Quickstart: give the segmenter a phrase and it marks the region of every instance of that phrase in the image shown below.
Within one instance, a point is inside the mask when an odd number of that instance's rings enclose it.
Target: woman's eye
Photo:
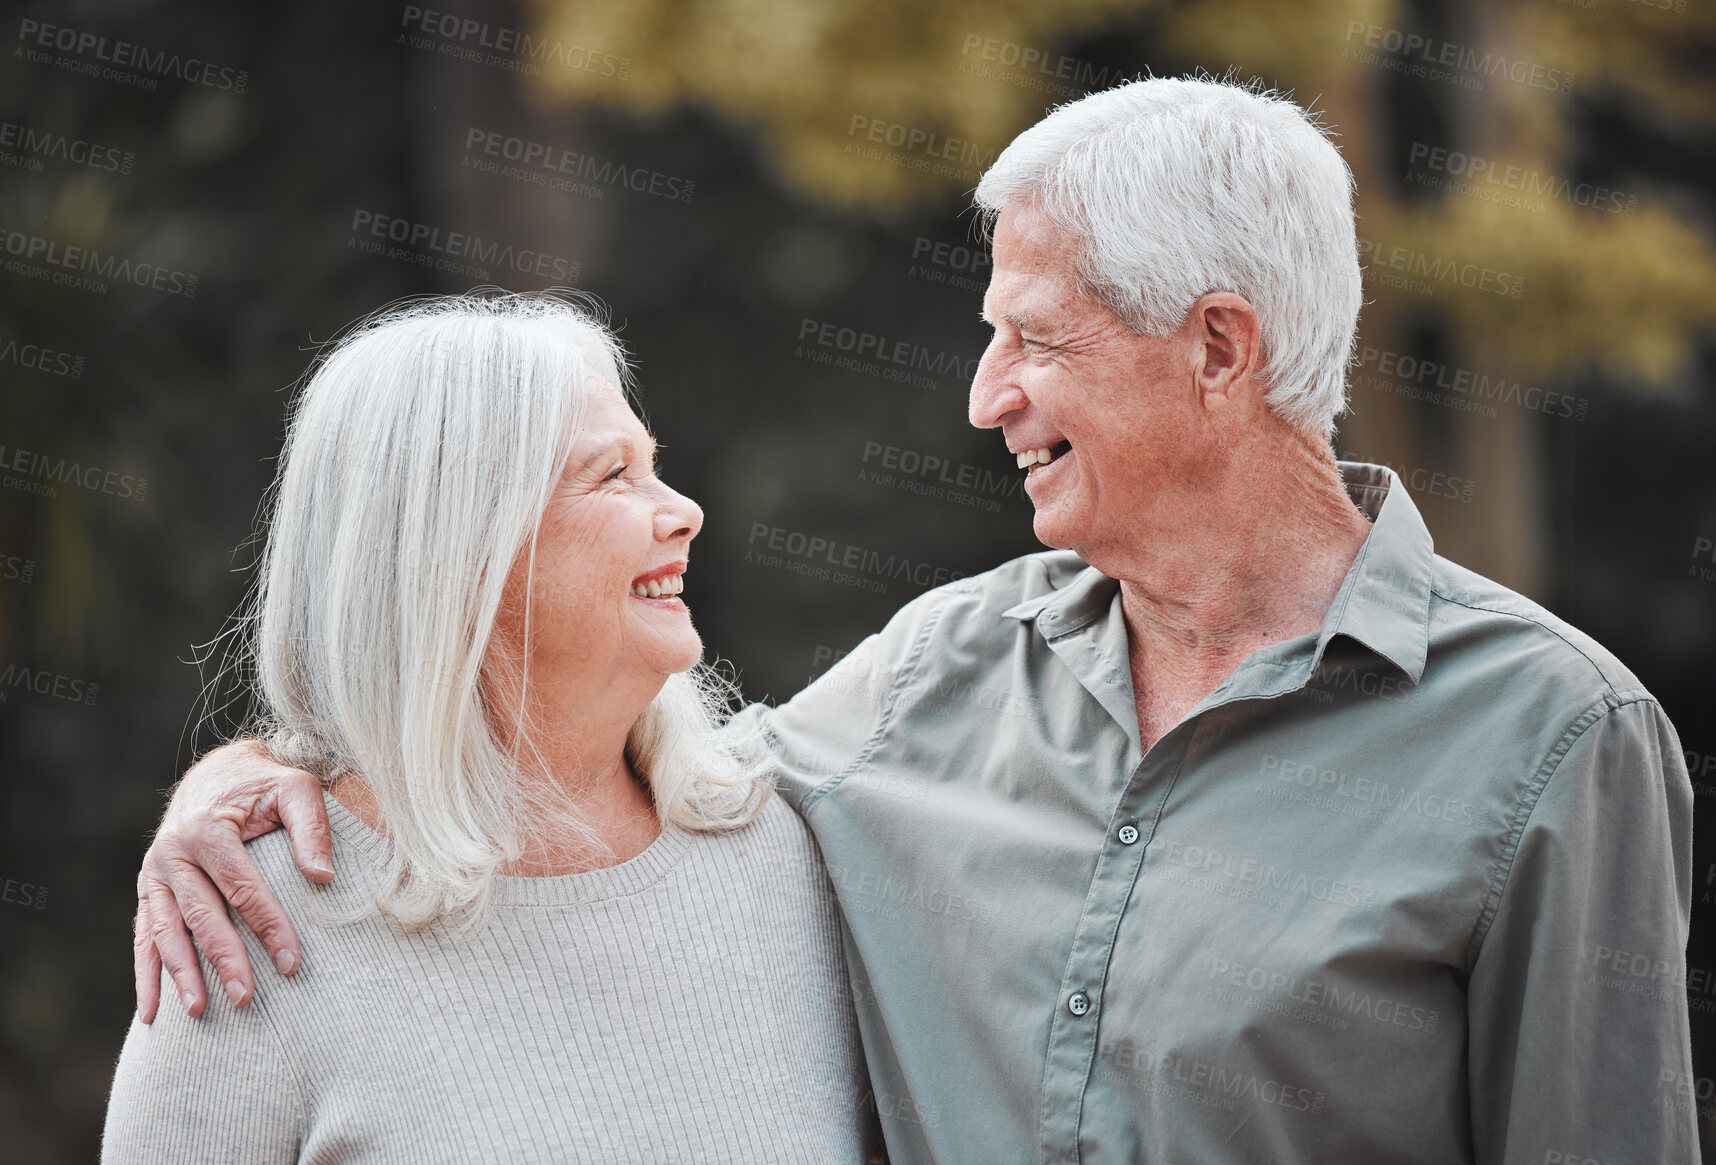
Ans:
[[[621,465],[604,479],[604,481],[612,481],[617,479],[624,474],[628,467],[627,465]]]

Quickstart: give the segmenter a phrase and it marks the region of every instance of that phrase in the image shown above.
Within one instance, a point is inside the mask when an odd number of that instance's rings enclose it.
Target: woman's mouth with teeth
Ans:
[[[631,590],[632,595],[642,598],[669,598],[679,595],[683,590],[683,574],[676,574],[639,583],[633,583]]]
[[[1027,469],[1040,464],[1048,464],[1059,457],[1070,449],[1070,442],[1063,441],[1051,446],[1025,450],[1016,454],[1018,468]]]

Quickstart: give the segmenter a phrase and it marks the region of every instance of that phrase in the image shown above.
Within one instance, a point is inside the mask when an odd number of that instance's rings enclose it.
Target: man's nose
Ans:
[[[992,340],[980,361],[970,388],[968,411],[968,419],[973,426],[980,428],[998,427],[1008,415],[1026,406],[1029,399],[1015,381],[1012,362],[1004,357],[998,337]]]

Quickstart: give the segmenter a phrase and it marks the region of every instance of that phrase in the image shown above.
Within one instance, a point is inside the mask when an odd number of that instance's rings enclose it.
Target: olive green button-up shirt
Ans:
[[[1141,754],[1118,584],[1065,551],[1030,555],[923,595],[786,705],[736,717],[734,739],[757,730],[783,791],[816,833],[839,898],[862,1038],[894,1163],[1394,1163],[1694,1162],[1698,1153],[1684,973],[1691,886],[1691,787],[1674,731],[1650,693],[1603,648],[1528,600],[1434,555],[1428,530],[1400,482],[1386,467],[1342,463],[1343,480],[1373,525],[1319,632],[1260,649],[1146,753]]]

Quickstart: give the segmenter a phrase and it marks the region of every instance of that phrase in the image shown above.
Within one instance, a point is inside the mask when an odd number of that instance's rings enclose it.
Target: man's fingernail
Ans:
[[[290,975],[297,964],[297,957],[291,950],[283,949],[276,954],[275,960],[278,968],[283,975]]]
[[[316,857],[311,859],[310,864],[312,870],[318,874],[332,875],[334,872],[332,865],[324,858]]]
[[[226,992],[233,1005],[237,1006],[244,997],[245,990],[242,984],[238,981],[229,981],[226,985]]]
[[[182,993],[181,998],[183,1004],[188,1012],[193,1007],[196,1001],[196,996],[191,992],[187,991]]]

